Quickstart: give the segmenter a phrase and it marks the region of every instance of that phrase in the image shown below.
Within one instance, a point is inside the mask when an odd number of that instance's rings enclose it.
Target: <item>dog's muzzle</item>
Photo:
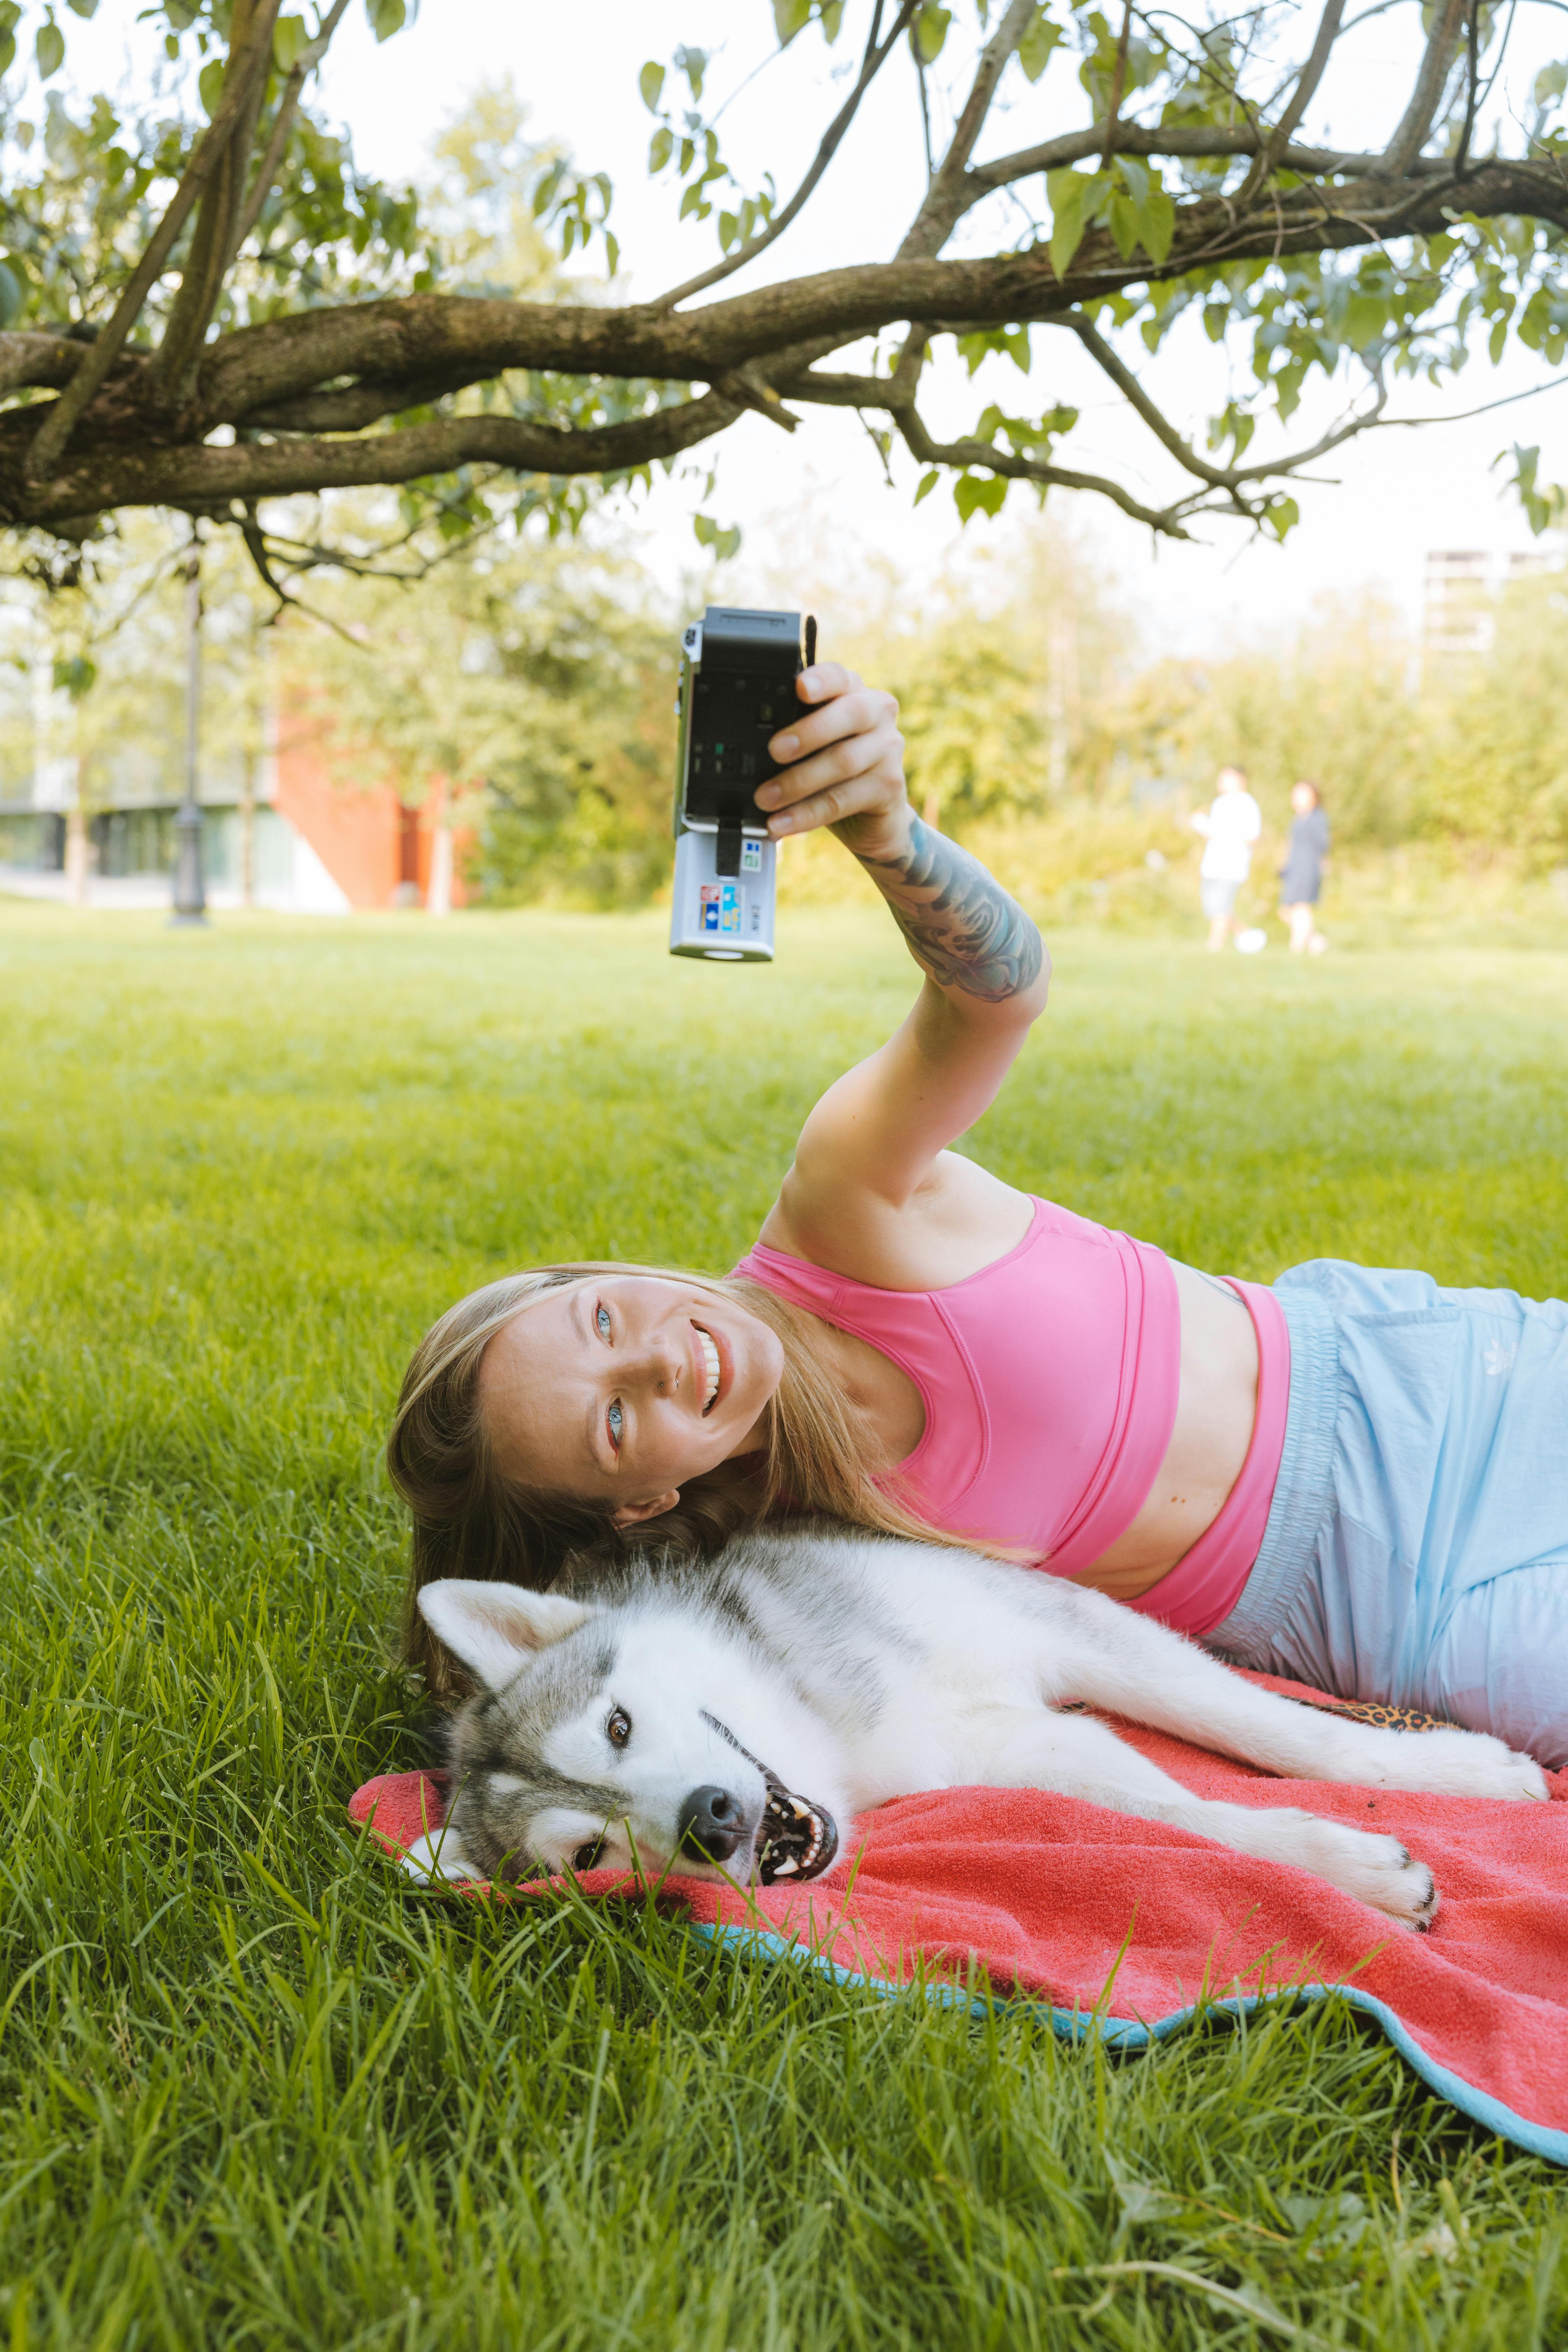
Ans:
[[[762,1775],[768,1790],[756,1852],[756,1876],[764,1886],[784,1879],[805,1880],[816,1877],[830,1867],[838,1851],[838,1830],[830,1813],[821,1806],[791,1791],[765,1764],[750,1753],[720,1719],[703,1710],[703,1720]],[[693,1794],[706,1798],[706,1790]]]

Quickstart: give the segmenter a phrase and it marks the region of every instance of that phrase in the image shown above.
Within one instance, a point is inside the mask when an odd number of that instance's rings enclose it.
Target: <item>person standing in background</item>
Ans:
[[[1251,848],[1261,834],[1261,812],[1249,791],[1247,772],[1236,765],[1221,767],[1216,777],[1216,795],[1208,812],[1194,812],[1190,824],[1206,841],[1200,868],[1201,909],[1209,922],[1208,948],[1212,953],[1223,950],[1228,936],[1237,929],[1234,913],[1238,891],[1249,874]]]
[[[1279,869],[1281,883],[1280,913],[1289,926],[1291,952],[1321,952],[1329,943],[1315,925],[1315,912],[1330,845],[1330,825],[1317,784],[1304,778],[1293,785],[1290,797],[1293,819],[1285,864]]]

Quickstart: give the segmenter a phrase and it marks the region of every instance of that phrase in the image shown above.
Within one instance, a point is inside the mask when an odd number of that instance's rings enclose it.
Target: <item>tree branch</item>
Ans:
[[[772,245],[793,223],[813,194],[850,127],[863,98],[895,44],[911,20],[921,0],[900,0],[897,17],[884,43],[878,42],[882,0],[878,0],[858,78],[845,103],[823,136],[815,159],[794,195],[768,226],[711,268],[657,298],[652,306],[655,312],[665,311],[736,272]]]
[[[1190,537],[1174,509],[1154,510],[1142,505],[1115,482],[996,449],[977,438],[942,444],[934,443],[913,405],[895,411],[894,421],[911,455],[921,463],[948,465],[962,468],[982,466],[995,474],[1045,485],[1089,490],[1106,497],[1128,515],[1163,535],[1184,541]]]
[[[1383,158],[1381,172],[1391,178],[1403,178],[1423,146],[1429,132],[1446,85],[1468,0],[1440,0],[1440,11],[1428,38],[1409,105]]]
[[[28,520],[47,520],[53,515],[94,511],[119,504],[211,508],[316,489],[398,484],[474,464],[552,477],[616,473],[673,455],[730,426],[742,412],[737,403],[710,395],[596,430],[572,431],[484,415],[445,419],[358,439],[307,439],[97,451],[73,464],[28,501]],[[0,500],[10,506],[15,493],[0,468]]]
[[[86,357],[90,345],[72,338],[45,332],[22,331],[0,333],[0,394],[18,389],[38,387],[60,390],[68,385]]]
[[[1116,136],[1121,103],[1125,91],[1133,0],[1124,0],[1123,17],[1118,42],[1103,135],[1101,170],[1109,173],[1116,150]]]
[[[1479,98],[1479,0],[1467,0],[1466,21],[1468,79],[1466,110],[1459,145],[1454,163],[1454,176],[1458,183],[1467,176]]]
[[[221,294],[229,262],[233,225],[242,206],[247,169],[271,63],[269,29],[267,51],[247,70],[245,95],[222,155],[203,194],[180,281],[151,373],[150,388],[156,404],[169,408],[182,404],[193,388],[195,365]],[[275,24],[279,0],[234,0],[230,55],[225,76],[237,71],[235,37],[243,54],[250,31],[268,17]]]
[[[1178,207],[1172,249],[1160,266],[1141,254],[1123,260],[1106,230],[1089,233],[1063,282],[1041,248],[994,256],[858,265],[771,285],[690,311],[657,315],[647,306],[550,305],[428,294],[314,310],[241,329],[209,348],[199,382],[199,414],[207,423],[239,422],[346,376],[398,386],[439,376],[456,382],[483,382],[514,367],[690,382],[756,361],[768,372],[809,342],[824,352],[905,320],[922,320],[927,331],[1058,317],[1076,304],[1135,284],[1162,282],[1210,262],[1359,247],[1401,227],[1428,235],[1447,227],[1443,206],[1452,175],[1447,165],[1402,184],[1373,177],[1333,188],[1333,218],[1323,220],[1323,194],[1311,186],[1287,192],[1253,217],[1238,219],[1224,198],[1202,198]],[[1468,181],[1468,208],[1481,214],[1526,214],[1568,226],[1568,191],[1552,170],[1492,157]]]
[[[251,75],[269,56],[273,25],[280,0],[263,0],[244,48],[234,60],[216,111],[196,144],[171,202],[110,317],[58,401],[50,404],[28,456],[27,471],[36,478],[45,477],[58,463],[79,417],[109,374],[165,264],[190,212],[226,151],[231,134],[248,98]]]
[[[1143,126],[1121,122],[1117,128],[1116,152],[1152,157],[1235,158],[1256,155],[1265,143],[1246,121],[1233,126]],[[1097,156],[1102,152],[1103,129],[1090,126],[973,168],[965,175],[971,205],[1005,185]],[[1319,176],[1343,173],[1364,177],[1384,169],[1383,155],[1289,144],[1275,156],[1276,165],[1304,175]],[[1446,172],[1450,168],[1446,159],[1414,158],[1406,177]]]
[[[1159,441],[1184,469],[1211,488],[1233,492],[1247,484],[1285,476],[1315,460],[1378,422],[1388,394],[1379,379],[1376,400],[1371,409],[1331,429],[1310,447],[1279,458],[1246,467],[1218,467],[1202,457],[1175,430],[1116,352],[1086,318],[1075,315],[1059,322],[1070,329]]]
[[[1235,199],[1238,208],[1248,202],[1269,175],[1300,122],[1327,67],[1340,33],[1344,0],[1325,0],[1313,46],[1288,105],[1259,151]]]
[[[946,152],[912,225],[898,250],[900,261],[937,255],[964,210],[963,189],[969,159],[989,111],[999,79],[1033,17],[1036,0],[1012,0],[1001,23],[983,52],[976,75]]]
[[[255,226],[262,207],[282,165],[306,78],[322,59],[348,5],[348,0],[334,0],[316,37],[300,55],[289,75],[280,97],[267,150],[256,174],[232,236],[228,261],[229,268]]]

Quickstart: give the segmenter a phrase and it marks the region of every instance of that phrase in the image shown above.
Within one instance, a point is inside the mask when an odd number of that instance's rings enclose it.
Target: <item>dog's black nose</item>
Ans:
[[[720,1864],[730,1861],[744,1834],[744,1811],[740,1800],[720,1786],[704,1786],[690,1791],[681,1806],[677,1851]]]

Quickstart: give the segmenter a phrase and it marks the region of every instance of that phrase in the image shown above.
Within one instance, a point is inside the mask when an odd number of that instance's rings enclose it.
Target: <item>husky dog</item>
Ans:
[[[481,1685],[450,1727],[455,1796],[447,1832],[410,1863],[431,1875],[517,1879],[542,1871],[615,1865],[765,1884],[813,1878],[832,1864],[857,1814],[895,1796],[962,1785],[1047,1790],[1192,1831],[1244,1853],[1305,1869],[1411,1928],[1430,1926],[1438,1902],[1432,1874],[1397,1841],[1289,1807],[1261,1809],[1199,1799],[1073,1703],[1108,1711],[1289,1777],[1475,1797],[1543,1799],[1540,1768],[1491,1737],[1447,1727],[1415,1733],[1373,1727],[1262,1691],[1179,1635],[1093,1591],[957,1549],[896,1540],[816,1520],[779,1524],[736,1538],[711,1561],[576,1567],[565,1590],[541,1593],[490,1581],[436,1580],[418,1594],[426,1622]]]

